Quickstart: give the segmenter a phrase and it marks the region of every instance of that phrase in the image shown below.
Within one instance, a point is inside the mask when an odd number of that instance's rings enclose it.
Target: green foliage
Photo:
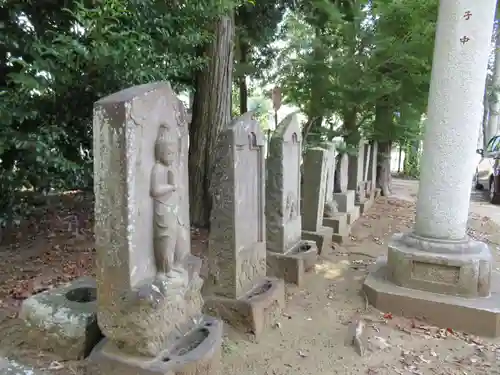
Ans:
[[[355,144],[360,135],[381,141],[405,141],[420,136],[420,117],[425,110],[429,83],[438,0],[412,1],[401,0],[345,1],[314,0],[303,4],[298,11],[288,14],[283,28],[282,41],[285,46],[279,53],[276,76],[282,86],[286,101],[299,107],[313,123],[307,138],[308,142],[317,142],[322,138],[330,139],[334,136],[343,135],[350,144]]]
[[[192,86],[193,73],[204,65],[204,58],[198,53],[199,47],[211,40],[208,26],[214,18],[226,11],[232,3],[218,0],[194,1],[180,4],[175,1],[146,0],[62,1],[29,2],[18,0],[11,0],[0,4],[0,94],[3,100],[0,105],[2,124],[0,131],[0,209],[2,220],[11,219],[19,208],[15,205],[17,190],[28,189],[43,192],[54,190],[92,187],[92,105],[99,98],[132,85],[168,79],[178,88]]]

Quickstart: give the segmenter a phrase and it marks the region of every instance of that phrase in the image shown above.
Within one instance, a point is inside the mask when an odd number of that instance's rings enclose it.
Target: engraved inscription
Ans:
[[[460,267],[454,266],[436,264],[416,261],[413,262],[412,273],[411,278],[413,279],[444,284],[454,285],[458,284],[460,272]]]

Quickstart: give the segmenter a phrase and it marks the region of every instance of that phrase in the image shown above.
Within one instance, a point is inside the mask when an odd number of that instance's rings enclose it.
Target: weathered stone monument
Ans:
[[[332,228],[323,226],[326,192],[328,156],[328,152],[322,148],[311,148],[306,151],[303,164],[303,181],[304,185],[303,198],[302,227],[302,239],[316,242],[320,254],[324,251],[331,249],[332,236],[333,232]]]
[[[39,350],[49,351],[56,354],[64,360],[76,360],[85,358],[102,337],[97,321],[96,286],[94,280],[86,277],[75,280],[67,285],[45,291],[30,297],[23,302],[19,316],[27,324],[27,342]]]
[[[364,211],[366,199],[365,187],[366,189],[365,180],[365,157],[367,146],[366,140],[362,138],[358,144],[357,155],[349,155],[348,182],[348,190],[355,190],[355,203],[359,208],[360,213],[361,215]]]
[[[153,83],[130,88],[101,99],[94,105],[94,152],[95,230],[97,258],[97,283],[98,323],[106,338],[96,346],[90,356],[88,369],[91,374],[160,374],[164,375],[213,374],[219,363],[222,329],[222,323],[218,320],[202,315],[201,279],[199,275],[201,260],[190,254],[190,232],[187,157],[188,153],[188,124],[185,110],[168,83]]]
[[[212,206],[208,251],[209,274],[204,286],[205,304],[206,311],[220,316],[234,327],[245,332],[251,333],[258,339],[268,325],[272,325],[284,306],[284,284],[282,280],[267,277],[266,252],[265,193],[265,164],[263,148],[265,141],[258,122],[252,118],[252,111],[233,120],[219,135],[214,157],[214,167],[211,184]]]
[[[332,241],[340,244],[346,241],[349,235],[349,227],[347,224],[347,213],[343,212],[339,212],[338,204],[335,198],[335,183],[336,175],[335,177],[337,163],[338,161],[342,162],[343,161],[336,158],[342,156],[337,154],[337,146],[334,144],[329,147],[327,158],[327,174],[325,204],[323,222],[323,226],[332,228],[333,232],[332,237]],[[347,185],[347,179],[345,178],[344,184]],[[345,163],[345,167],[347,167],[347,163]]]
[[[393,312],[412,317],[421,316],[432,324],[480,335],[491,336],[500,336],[499,318],[500,314],[500,274],[493,270],[494,262],[487,244],[468,238],[467,227],[472,175],[476,164],[474,156],[478,127],[482,117],[481,101],[484,91],[496,5],[496,0],[474,1],[444,1],[440,1],[427,114],[428,122],[425,127],[423,152],[414,232],[395,235],[389,244],[387,260],[381,259],[377,266],[365,281],[364,288],[371,303],[380,310]]]
[[[301,133],[296,114],[289,114],[278,126],[271,139],[267,161],[266,210],[266,229],[268,274],[283,279],[287,282],[302,285],[305,271],[313,268],[316,262],[318,249],[314,241],[306,241],[301,239],[302,226],[300,208],[300,185],[301,176],[300,172],[301,152]]]
[[[364,147],[363,180],[361,185],[360,194],[363,194],[366,200],[364,203],[360,204],[360,212],[361,214],[367,211],[373,204],[373,198],[371,193],[372,191],[371,179],[371,175],[370,170],[371,160],[373,156],[372,149],[372,142],[367,142]]]
[[[350,156],[346,153],[342,153],[339,157],[339,168],[336,168],[336,178],[339,182],[335,187],[333,197],[337,205],[338,213],[345,213],[346,220],[345,229],[343,229],[344,223],[339,223],[340,226],[337,231],[339,233],[343,233],[343,231],[349,232],[350,226],[359,216],[359,207],[355,205],[355,190],[348,190],[349,168]]]

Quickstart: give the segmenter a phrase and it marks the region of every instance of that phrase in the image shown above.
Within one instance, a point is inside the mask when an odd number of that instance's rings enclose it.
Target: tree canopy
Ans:
[[[72,189],[89,189],[92,185],[92,106],[99,98],[129,86],[159,80],[169,80],[178,91],[187,90],[197,93],[193,134],[197,136],[210,132],[215,138],[217,131],[212,123],[202,126],[202,117],[216,119],[199,111],[211,111],[200,95],[202,77],[209,77],[216,68],[210,61],[225,61],[233,73],[226,113],[234,115],[248,110],[250,98],[260,117],[264,118],[269,108],[263,95],[266,85],[281,85],[285,102],[300,109],[306,117],[303,132],[309,145],[330,140],[335,136],[344,136],[348,144],[355,144],[360,136],[380,141],[386,153],[392,142],[410,145],[419,140],[429,84],[438,0],[316,0],[308,1],[192,0],[120,0],[98,1],[94,0],[34,1],[7,0],[0,3],[0,93],[3,99],[0,108],[2,123],[0,130],[0,207],[3,223],[12,221],[23,206],[18,194],[24,190],[44,192]],[[234,20],[234,30],[223,39],[216,26],[224,16]],[[199,179],[208,178],[209,157]],[[227,48],[209,48],[217,41],[223,41]]]

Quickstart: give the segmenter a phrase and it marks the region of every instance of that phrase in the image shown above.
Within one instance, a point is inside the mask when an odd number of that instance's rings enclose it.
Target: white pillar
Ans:
[[[415,229],[415,234],[423,237],[459,240],[465,237],[469,206],[472,176],[475,168],[475,154],[478,132],[478,125],[482,117],[481,105],[491,44],[491,37],[497,0],[440,0],[428,106],[427,121],[425,128],[423,154],[421,164],[420,179]]]

